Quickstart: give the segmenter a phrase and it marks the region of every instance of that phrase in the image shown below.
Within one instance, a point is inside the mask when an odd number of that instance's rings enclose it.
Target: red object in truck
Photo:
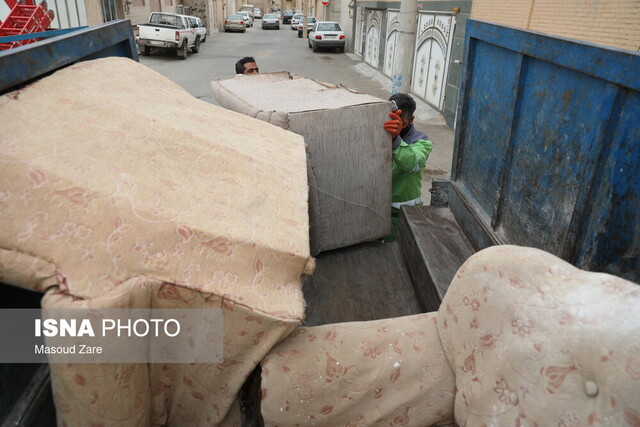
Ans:
[[[7,4],[11,7],[11,11],[5,20],[0,23],[0,37],[21,35],[30,33],[46,31],[49,27],[54,17],[54,12],[47,9],[47,4],[44,0],[39,5],[32,4],[32,1],[28,0],[22,4],[15,2],[15,0],[7,0]],[[40,39],[23,40],[10,42],[0,43],[0,50],[6,50],[37,41]]]

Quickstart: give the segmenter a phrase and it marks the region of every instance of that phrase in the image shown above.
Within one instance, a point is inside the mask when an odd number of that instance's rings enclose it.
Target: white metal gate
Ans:
[[[48,8],[54,11],[54,19],[51,24],[51,28],[59,28],[61,29],[87,25],[87,13],[84,0],[49,0],[47,3]],[[104,7],[104,6],[101,2],[101,6]]]
[[[378,68],[379,58],[380,32],[381,25],[382,10],[366,10],[366,38],[364,56],[364,61],[375,68]]]
[[[385,46],[384,64],[383,73],[392,79],[393,76],[393,69],[396,58],[398,31],[400,27],[399,20],[399,11],[388,11],[387,28],[386,35],[387,33],[387,38]]]
[[[443,109],[446,79],[455,24],[455,18],[452,14],[422,13],[419,15],[416,39],[411,91],[416,95],[439,110]]]

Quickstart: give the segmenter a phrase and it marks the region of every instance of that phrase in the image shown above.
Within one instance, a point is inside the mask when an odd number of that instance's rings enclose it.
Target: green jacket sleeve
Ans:
[[[416,140],[413,144],[409,145],[402,141],[400,137],[395,138],[400,140],[399,146],[392,151],[392,158],[399,170],[405,173],[413,173],[423,169],[426,165],[426,161],[433,148],[432,142],[429,140]]]

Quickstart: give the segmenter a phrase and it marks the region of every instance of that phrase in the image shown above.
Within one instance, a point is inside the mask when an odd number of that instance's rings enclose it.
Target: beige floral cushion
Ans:
[[[106,58],[72,65],[17,91],[0,97],[0,259],[0,281],[47,293],[42,304],[47,307],[162,308],[224,308],[225,318],[225,363],[213,365],[53,365],[52,380],[60,425],[177,425],[216,424],[224,418],[246,376],[274,344],[296,327],[305,314],[300,279],[309,257],[306,157],[303,138],[264,122],[199,101],[168,80],[136,62],[120,58]]]
[[[554,256],[541,250],[512,246],[497,246],[480,252],[469,259],[459,270],[449,288],[438,313],[438,328],[446,354],[455,372],[456,383],[455,418],[460,425],[601,426],[640,425],[640,286],[607,274],[582,271]]]
[[[262,412],[266,425],[283,427],[309,425],[333,427],[339,426],[358,427],[373,425],[410,426],[423,427],[452,419],[454,388],[454,377],[442,349],[436,327],[436,313],[365,322],[358,322],[299,328],[289,337],[274,348],[262,362]]]

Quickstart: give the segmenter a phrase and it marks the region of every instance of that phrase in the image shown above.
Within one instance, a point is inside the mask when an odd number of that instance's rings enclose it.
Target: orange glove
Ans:
[[[402,129],[403,125],[402,121],[399,116],[402,114],[402,110],[397,110],[388,114],[392,118],[384,123],[384,129],[390,133],[391,133],[392,139],[395,139],[400,133]]]

